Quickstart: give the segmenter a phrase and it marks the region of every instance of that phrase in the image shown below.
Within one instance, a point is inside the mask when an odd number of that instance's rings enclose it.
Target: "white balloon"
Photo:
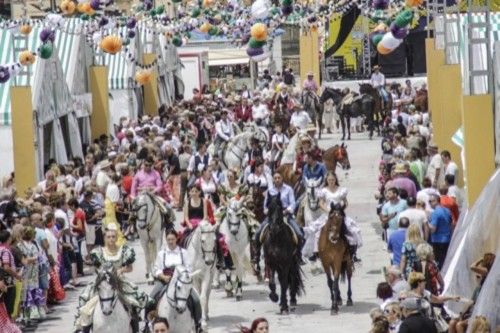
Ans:
[[[398,39],[393,36],[392,32],[387,32],[383,37],[381,41],[380,42],[383,47],[391,50],[397,48],[402,42],[402,40]]]
[[[19,63],[12,63],[7,66],[8,68],[9,73],[11,77],[16,75],[20,73],[22,69],[22,65]]]
[[[252,17],[256,19],[263,19],[267,17],[269,10],[269,5],[267,1],[263,0],[258,0],[252,4],[251,9]]]
[[[51,14],[47,14],[46,19],[49,25],[54,26],[52,27],[62,26],[64,22],[64,18],[59,14],[49,13]]]

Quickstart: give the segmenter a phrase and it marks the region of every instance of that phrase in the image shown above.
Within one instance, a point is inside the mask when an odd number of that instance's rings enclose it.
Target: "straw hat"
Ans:
[[[106,159],[104,160],[103,160],[99,163],[100,169],[104,169],[110,167],[111,167],[112,163],[107,159]]]
[[[394,172],[397,174],[405,173],[406,172],[404,164],[400,163],[398,163],[395,167]]]

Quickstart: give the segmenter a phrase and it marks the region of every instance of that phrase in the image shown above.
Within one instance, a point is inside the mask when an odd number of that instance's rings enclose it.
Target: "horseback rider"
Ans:
[[[252,108],[252,118],[257,124],[258,125],[267,125],[270,114],[267,106],[265,103],[261,103],[261,97],[259,96],[255,96],[253,100],[254,104]]]
[[[151,157],[147,157],[143,163],[143,166],[141,170],[137,172],[133,178],[131,192],[131,197],[134,198],[141,192],[145,190],[148,191],[152,191],[152,193],[157,194],[161,192],[163,188],[163,183],[160,176],[159,172],[152,168],[154,163],[153,159]]]
[[[385,89],[385,78],[384,74],[380,72],[380,66],[376,64],[373,68],[373,72],[370,80],[373,87],[377,90],[378,90],[379,94],[381,97],[384,105],[382,106],[384,107],[388,101],[389,96],[388,95],[387,91]]]
[[[128,273],[132,271],[132,265],[136,259],[134,249],[126,245],[117,246],[117,228],[115,224],[110,224],[104,233],[104,246],[95,249],[91,251],[90,256],[93,266],[97,269],[108,266],[112,266],[116,271],[117,277],[121,280],[120,294],[119,298],[130,314],[131,318],[130,324],[134,333],[139,332],[139,313],[141,309],[146,307],[149,300],[148,296],[144,293],[139,291],[136,286],[124,278],[123,274]],[[79,298],[79,303],[78,312],[75,321],[74,332],[90,332],[94,311],[99,301],[99,297],[97,291],[96,280],[87,285]]]
[[[289,142],[287,135],[282,132],[282,124],[275,124],[275,132],[272,137],[271,144],[272,142],[271,155],[271,161],[274,169],[278,167],[284,151]]]
[[[288,92],[288,88],[286,84],[283,83],[279,85],[279,92],[276,97],[275,102],[277,108],[281,108],[281,110],[290,110],[290,108],[294,106],[293,105],[292,99],[289,95]]]
[[[216,117],[217,123],[216,121],[215,127],[216,133],[216,137],[214,141],[214,151],[219,152],[223,150],[227,147],[227,144],[231,139],[234,135],[233,124],[228,118],[228,113],[226,109],[223,109],[220,118]],[[222,156],[224,154],[218,154]]]
[[[313,92],[315,97],[318,91],[318,86],[314,79],[314,74],[311,70],[307,73],[307,77],[303,84],[303,90],[305,91],[309,91]]]
[[[261,224],[256,232],[254,239],[256,243],[256,261],[260,261],[260,249],[261,245],[260,238],[262,230],[268,225],[268,216],[267,204],[269,196],[280,194],[281,203],[284,208],[284,214],[287,216],[288,224],[293,230],[298,240],[296,256],[302,266],[304,263],[302,259],[301,250],[304,243],[304,236],[303,232],[293,216],[295,209],[296,202],[295,201],[295,196],[292,188],[283,182],[283,178],[280,174],[276,172],[273,177],[273,183],[269,188],[266,195],[264,203],[264,212],[266,215],[266,219]]]
[[[311,118],[307,112],[303,110],[302,106],[299,104],[295,104],[293,108],[295,110],[294,111],[291,116],[290,121],[290,125],[300,130],[304,130],[307,128],[308,124],[312,122]]]
[[[197,153],[191,157],[187,168],[188,174],[188,187],[191,187],[195,181],[204,169],[208,166],[211,161],[211,157],[207,151],[206,144],[204,143],[199,143],[197,147]]]
[[[321,183],[323,183],[325,179],[327,172],[326,166],[321,162],[317,162],[322,158],[317,156],[319,152],[312,150],[305,153],[305,163],[303,167],[302,174],[302,181],[306,187],[307,180],[312,179],[321,179]]]
[[[155,280],[153,289],[150,294],[153,301],[149,304],[145,310],[146,320],[152,319],[152,311],[155,311],[160,300],[166,291],[170,281],[175,271],[176,265],[182,265],[191,271],[191,266],[190,259],[186,250],[178,246],[178,233],[173,229],[165,229],[165,242],[162,248],[157,254],[154,267],[154,276]],[[195,323],[197,333],[201,328],[201,321],[202,311],[199,296],[193,288],[187,300],[187,306]]]

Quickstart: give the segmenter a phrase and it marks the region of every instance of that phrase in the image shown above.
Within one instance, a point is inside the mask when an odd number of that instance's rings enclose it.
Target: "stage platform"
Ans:
[[[359,83],[369,83],[370,81],[369,79],[361,80],[350,80],[328,81],[323,81],[322,86],[334,88],[339,89],[343,89],[347,87],[352,91],[359,91]],[[399,83],[403,86],[405,85],[405,81],[409,79],[412,83],[412,86],[418,89],[422,86],[423,83],[427,83],[427,76],[415,76],[413,77],[387,78],[386,77],[386,82],[390,84],[395,83]]]

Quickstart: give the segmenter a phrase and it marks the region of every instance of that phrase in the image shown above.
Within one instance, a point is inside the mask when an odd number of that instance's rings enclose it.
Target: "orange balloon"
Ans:
[[[387,25],[383,23],[381,23],[377,25],[373,30],[373,32],[386,32],[387,30]]]
[[[94,11],[90,5],[90,3],[79,3],[77,7],[78,11],[85,14],[91,15],[95,12]]]
[[[107,53],[114,54],[118,53],[122,48],[122,41],[118,36],[114,35],[108,35],[101,40],[100,45],[101,49],[105,52]]]
[[[65,0],[61,2],[60,7],[60,8],[63,12],[63,13],[71,15],[72,14],[73,14],[76,8],[76,6],[74,2],[73,1]]]
[[[406,0],[406,5],[409,7],[416,7],[422,5],[423,1],[424,0]]]
[[[23,66],[31,65],[35,62],[36,58],[34,54],[31,52],[27,50],[23,51],[19,54],[19,61]]]
[[[261,23],[256,23],[252,26],[251,31],[251,35],[255,40],[260,41],[265,41],[267,38],[267,28],[265,24]]]
[[[211,25],[211,24],[207,22],[203,23],[200,27],[199,30],[204,33],[208,33],[209,29],[210,31]]]
[[[385,55],[386,55],[392,52],[393,50],[394,49],[390,49],[383,47],[381,43],[380,42],[377,46],[377,50],[380,54]]]
[[[24,35],[29,35],[32,30],[32,27],[29,25],[25,24],[20,27],[20,33]]]
[[[140,84],[141,85],[143,85],[151,81],[152,77],[152,72],[149,70],[140,70],[136,72],[135,77],[136,82]]]

